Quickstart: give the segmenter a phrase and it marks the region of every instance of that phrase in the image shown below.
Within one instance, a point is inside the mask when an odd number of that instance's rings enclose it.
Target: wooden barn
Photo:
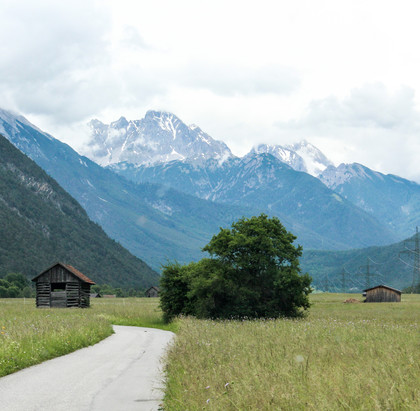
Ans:
[[[380,285],[364,290],[364,293],[366,293],[366,298],[365,302],[401,302],[401,291],[390,287],[385,285]]]
[[[90,306],[90,287],[95,284],[94,282],[72,266],[58,262],[47,269],[31,280],[36,283],[36,307],[58,307],[62,308],[69,307],[76,307],[85,308]]]
[[[159,295],[159,291],[160,291],[158,287],[154,286],[151,286],[145,293],[146,297],[158,297]]]

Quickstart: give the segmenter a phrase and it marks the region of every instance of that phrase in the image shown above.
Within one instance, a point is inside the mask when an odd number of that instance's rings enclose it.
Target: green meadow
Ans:
[[[177,338],[166,356],[167,386],[164,404],[166,410],[342,410],[420,410],[420,295],[403,295],[402,303],[357,304],[343,304],[344,299],[359,296],[339,294],[318,294],[311,296],[312,305],[306,318],[299,320],[278,319],[271,320],[215,321],[183,318],[170,325],[163,324],[157,299],[134,298],[93,300],[91,309],[36,309],[33,299],[0,299],[0,376],[95,343],[112,333],[111,324],[132,325],[167,329],[177,332]]]
[[[112,334],[112,324],[138,326],[175,330],[176,324],[165,325],[161,318],[161,313],[156,299],[136,298],[121,298],[117,299],[97,299],[91,302],[91,309],[36,309],[34,299],[0,299],[0,377],[52,358],[69,353],[83,347],[92,345]]]
[[[313,304],[306,319],[298,320],[219,321],[194,320],[190,318],[182,320],[175,345],[170,350],[167,361],[168,381],[165,402],[166,410],[411,410],[420,410],[420,296],[403,295],[403,303],[356,304],[343,304],[344,300],[356,295],[318,294],[311,297]]]

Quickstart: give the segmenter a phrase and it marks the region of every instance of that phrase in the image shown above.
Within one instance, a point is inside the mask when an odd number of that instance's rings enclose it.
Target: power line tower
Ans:
[[[413,268],[413,276],[412,280],[411,293],[414,293],[414,290],[417,285],[420,284],[420,248],[419,231],[417,226],[416,229],[416,233],[414,237],[404,242],[404,246],[405,250],[399,252],[399,256],[402,261],[409,266]],[[412,255],[413,259],[413,264],[411,265],[406,263],[405,261],[401,259],[401,254],[408,254]],[[406,243],[414,242],[414,248],[409,248]]]
[[[343,268],[341,274],[341,288],[343,293],[346,292],[346,271],[343,266]]]
[[[327,275],[324,279],[324,288],[325,292],[329,292],[329,280]]]
[[[364,269],[366,270],[364,274],[365,276],[365,285],[366,289],[369,289],[371,286],[371,280],[372,274],[370,268],[370,259],[371,258],[367,257],[367,264],[364,266],[362,266],[358,269]]]

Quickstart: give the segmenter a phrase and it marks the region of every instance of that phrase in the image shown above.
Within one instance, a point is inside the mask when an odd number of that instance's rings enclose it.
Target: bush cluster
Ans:
[[[31,297],[35,296],[35,291],[30,282],[24,275],[17,273],[10,273],[2,277],[0,275],[0,298],[12,298]]]
[[[210,257],[182,266],[177,263],[170,263],[164,267],[161,279],[161,306],[166,322],[178,315],[192,315],[201,318],[276,318],[280,316],[299,317],[309,306],[308,296],[311,291],[311,279],[308,274],[301,275],[298,258],[302,255],[302,247],[292,245],[296,237],[285,229],[277,217],[269,218],[265,213],[257,217],[243,218],[233,223],[230,229],[221,229],[203,249]]]

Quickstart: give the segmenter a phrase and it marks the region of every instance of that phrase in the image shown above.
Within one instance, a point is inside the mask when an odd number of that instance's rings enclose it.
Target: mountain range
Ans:
[[[420,221],[420,185],[416,183],[394,175],[386,175],[372,170],[360,164],[354,163],[352,164],[342,164],[337,167],[329,166],[319,175],[320,180],[327,186],[360,208],[375,216],[377,220],[397,235],[400,240],[411,235]]]
[[[279,145],[275,145],[259,144],[251,150],[251,153],[267,153],[272,155],[277,158],[282,162],[287,164],[297,171],[301,171],[317,177],[328,167],[334,164],[317,148],[305,140],[301,141],[301,142],[290,145],[283,146]]]
[[[104,166],[125,161],[136,164],[143,164],[167,162],[173,160],[193,159],[197,160],[210,158],[223,159],[232,156],[230,149],[222,142],[215,140],[195,125],[188,126],[173,114],[155,111],[148,111],[142,120],[128,121],[123,117],[108,125],[104,124],[96,119],[90,121],[91,138],[86,148],[85,154],[97,163]]]
[[[286,227],[297,235],[300,241],[305,247],[327,249],[342,249],[389,243],[394,240],[392,233],[384,227],[373,217],[328,188],[319,180],[306,173],[296,171],[270,154],[262,153],[252,153],[240,159],[232,157],[221,163],[211,159],[200,165],[184,161],[175,161],[149,166],[145,165],[135,166],[126,163],[109,166],[115,171],[127,178],[138,183],[148,182],[165,185],[191,195],[222,204],[232,204],[255,209],[268,214],[278,216]]]
[[[51,176],[71,195],[81,204],[91,219],[100,225],[110,237],[117,241],[135,255],[143,259],[156,270],[160,270],[162,264],[174,259],[180,262],[188,262],[201,257],[201,248],[205,245],[220,226],[225,226],[241,216],[252,216],[256,210],[230,205],[223,206],[176,191],[165,186],[146,183],[135,184],[95,163],[86,157],[80,155],[70,147],[37,128],[22,117],[0,109],[0,132],[13,144],[33,160]]]
[[[294,230],[307,246],[318,248],[346,248],[385,244],[411,235],[420,216],[420,185],[401,177],[379,173],[357,163],[335,166],[319,149],[306,141],[286,146],[261,144],[253,148],[245,157],[237,158],[227,148],[222,156],[218,151],[220,143],[209,137],[198,148],[201,154],[200,161],[197,161],[197,152],[182,151],[182,158],[175,158],[170,161],[153,161],[152,157],[145,158],[144,153],[140,156],[131,151],[130,160],[108,163],[108,167],[115,172],[136,183],[149,182],[166,185],[189,194],[213,201],[254,207],[276,214],[284,220],[290,229]],[[148,112],[143,120],[136,123],[148,122],[147,132],[142,129],[141,140],[158,148],[163,134],[165,142],[171,138],[171,130],[188,128],[172,113]],[[351,215],[355,213],[364,221],[363,225],[375,238],[375,242],[354,224]],[[355,227],[360,240],[350,239],[346,230],[346,222]],[[330,197],[328,204],[320,199],[329,191],[322,193],[322,184],[339,196]],[[119,128],[115,122],[106,128],[119,135],[125,135],[125,127]],[[316,235],[312,237],[314,241],[306,241],[311,231],[321,235],[321,246],[314,243]],[[378,223],[382,229],[382,234],[369,227]],[[348,203],[354,207],[351,212],[342,210]],[[331,198],[343,203],[339,211]],[[314,208],[318,208],[321,214],[316,222]],[[92,131],[91,141],[96,141],[97,131]],[[270,155],[279,161],[263,160]],[[367,224],[368,217],[359,211],[365,211],[372,220]],[[304,173],[299,179],[293,171]],[[346,216],[342,220],[338,213]],[[340,227],[334,233],[333,227]],[[92,156],[93,161],[101,160]],[[322,215],[322,210],[330,216]],[[215,144],[210,151],[209,145]],[[323,228],[314,226],[318,223]],[[311,212],[304,208],[309,207]]]
[[[321,151],[306,141],[289,146],[271,145],[259,145],[242,158],[236,157],[225,144],[212,138],[196,126],[188,126],[172,113],[149,111],[142,120],[128,121],[124,117],[108,125],[96,120],[90,121],[91,137],[83,152],[84,156],[42,131],[22,117],[0,109],[0,129],[11,142],[40,165],[80,202],[92,219],[101,225],[109,235],[157,269],[168,260],[187,262],[201,258],[201,249],[220,228],[229,225],[235,219],[263,212],[278,216],[286,227],[294,233],[305,249],[321,249],[340,250],[390,244],[412,235],[419,210],[416,202],[420,185],[395,176],[387,176],[356,164],[335,167]]]

